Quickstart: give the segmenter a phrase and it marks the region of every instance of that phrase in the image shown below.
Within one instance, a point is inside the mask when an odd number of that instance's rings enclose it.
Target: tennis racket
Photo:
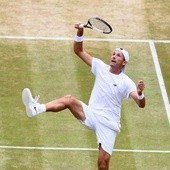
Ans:
[[[81,28],[85,27],[83,28],[88,28],[93,29],[99,32],[106,34],[110,34],[112,32],[112,28],[107,22],[102,19],[98,17],[92,17],[88,19],[87,24],[80,24],[79,27]]]

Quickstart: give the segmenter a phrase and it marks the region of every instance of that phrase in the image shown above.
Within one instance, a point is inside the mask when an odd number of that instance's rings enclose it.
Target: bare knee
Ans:
[[[46,104],[46,111],[58,112],[68,108],[72,113],[76,112],[75,113],[77,112],[75,111],[80,112],[81,105],[80,101],[76,99],[76,98],[71,95],[67,95],[63,97],[52,101],[47,103]]]
[[[76,118],[83,121],[84,119],[85,121],[85,114],[84,114],[82,106],[80,101],[73,96],[71,95],[68,95],[64,96],[66,103],[65,101],[66,106],[72,113]]]
[[[76,98],[74,96],[70,95],[65,95],[64,97],[65,101],[64,99],[65,103],[66,107],[67,105],[67,108],[70,108],[75,102]]]

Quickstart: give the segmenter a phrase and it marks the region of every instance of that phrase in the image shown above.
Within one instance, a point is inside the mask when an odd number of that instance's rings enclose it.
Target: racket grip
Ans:
[[[84,24],[80,24],[79,27],[79,28],[83,28],[84,26]]]

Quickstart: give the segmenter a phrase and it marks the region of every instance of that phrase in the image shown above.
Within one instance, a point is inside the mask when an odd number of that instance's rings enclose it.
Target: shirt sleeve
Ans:
[[[101,69],[102,68],[106,66],[106,65],[103,61],[97,58],[93,58],[92,60],[92,64],[91,71],[95,76]]]
[[[135,83],[130,79],[129,78],[127,90],[127,94],[126,98],[129,99],[131,99],[130,93],[134,91],[138,91],[137,90]]]

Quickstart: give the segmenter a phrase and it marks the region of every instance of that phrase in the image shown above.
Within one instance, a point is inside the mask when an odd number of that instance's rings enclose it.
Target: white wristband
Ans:
[[[139,95],[137,96],[138,100],[142,100],[144,98],[144,94],[142,92],[142,95]]]
[[[74,38],[74,41],[77,42],[83,42],[83,38],[84,40],[83,36],[80,36],[80,37],[76,35]]]

